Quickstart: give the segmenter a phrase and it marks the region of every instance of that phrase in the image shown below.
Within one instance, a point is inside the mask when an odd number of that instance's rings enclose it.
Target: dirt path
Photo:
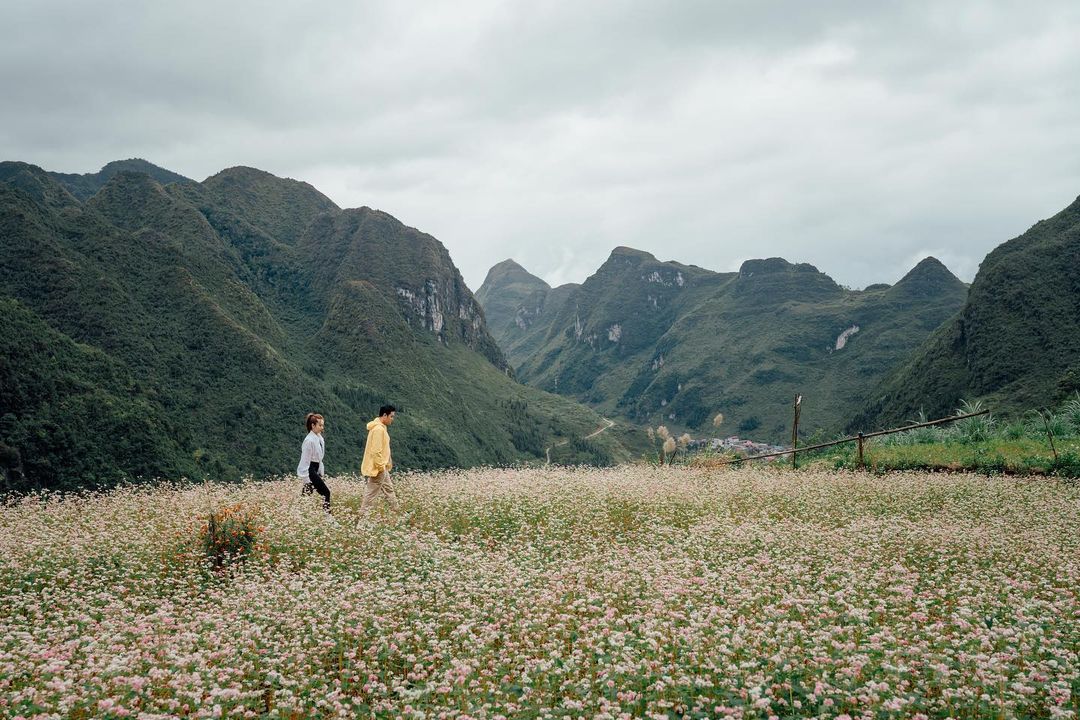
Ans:
[[[612,427],[617,423],[605,417],[601,418],[607,425],[596,430],[588,435],[581,437],[586,440],[592,438],[604,432]],[[563,440],[551,446],[548,446],[545,451],[546,455],[546,464],[550,465],[550,451],[552,447],[557,447],[565,445],[570,441],[567,440]]]
[[[588,435],[584,436],[583,440],[584,439],[589,439],[596,436],[613,427],[617,423],[607,418],[602,418],[607,424],[606,426],[599,429]]]

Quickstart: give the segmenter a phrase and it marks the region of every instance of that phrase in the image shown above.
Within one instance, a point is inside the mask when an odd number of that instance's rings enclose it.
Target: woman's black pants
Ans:
[[[303,494],[310,494],[314,491],[319,493],[323,498],[323,505],[325,510],[329,511],[330,507],[330,491],[324,482],[320,472],[320,463],[312,461],[309,465],[309,484],[306,484],[303,489]]]

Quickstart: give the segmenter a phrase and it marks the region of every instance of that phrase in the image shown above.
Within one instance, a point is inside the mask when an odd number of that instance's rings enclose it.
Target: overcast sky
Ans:
[[[746,258],[776,256],[814,264],[847,286],[895,281],[922,257],[932,253],[968,282],[987,251],[1063,208],[1080,194],[1080,2],[719,2],[390,2],[153,2],[5,0],[0,9],[0,159],[25,160],[59,172],[93,172],[110,160],[139,156],[199,181],[227,166],[249,165],[310,182],[343,207],[374,206],[442,240],[474,291],[492,264],[510,257],[553,284],[583,281],[620,244],[716,270],[734,270]]]

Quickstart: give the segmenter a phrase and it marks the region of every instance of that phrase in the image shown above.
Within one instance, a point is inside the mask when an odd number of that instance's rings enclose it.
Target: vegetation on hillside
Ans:
[[[1040,221],[1023,234],[999,246],[984,258],[963,308],[887,378],[850,422],[849,427],[884,427],[922,411],[936,416],[956,406],[961,398],[980,399],[1000,412],[1013,412],[1047,403],[1054,405],[1080,388],[1080,198],[1052,218]]]
[[[811,265],[789,263],[779,258],[747,261],[738,273],[716,273],[696,267],[660,261],[645,252],[618,247],[604,265],[580,287],[571,289],[556,311],[530,316],[530,322],[507,326],[499,340],[521,379],[533,385],[589,403],[607,415],[619,416],[638,424],[664,424],[696,432],[706,429],[717,411],[726,414],[731,431],[760,440],[781,441],[790,433],[790,401],[797,392],[805,395],[802,432],[835,431],[862,405],[878,381],[962,306],[967,288],[933,257],[923,260],[894,286],[880,285],[861,291],[845,290]],[[478,296],[505,316],[503,304],[521,297],[521,272],[507,273],[503,264],[494,268]],[[531,309],[520,304],[519,315]]]
[[[78,200],[85,201],[94,195],[116,175],[122,172],[134,172],[147,175],[162,185],[173,183],[193,183],[194,181],[181,175],[160,167],[141,159],[129,159],[107,163],[98,173],[73,174],[49,172],[48,175],[62,185]]]
[[[332,472],[359,467],[367,422],[386,401],[402,408],[394,434],[394,453],[400,467],[425,468],[546,461],[548,447],[562,440],[579,439],[602,424],[598,415],[574,402],[522,386],[510,376],[505,359],[488,332],[481,311],[441,243],[385,214],[365,208],[342,211],[310,186],[248,168],[231,168],[201,183],[177,182],[163,186],[145,173],[117,172],[83,204],[41,169],[22,163],[0,163],[0,300],[4,307],[3,402],[0,412],[0,489],[74,488],[169,476],[232,479],[288,472],[295,467],[306,411],[327,416],[327,464]],[[618,459],[624,454],[613,434],[580,445],[560,445],[559,461]]]

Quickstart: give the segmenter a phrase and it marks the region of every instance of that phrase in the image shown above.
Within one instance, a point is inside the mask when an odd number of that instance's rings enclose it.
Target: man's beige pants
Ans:
[[[378,476],[368,477],[365,494],[360,509],[360,513],[367,513],[380,496],[384,498],[393,510],[397,511],[399,507],[398,500],[388,471],[384,470]]]

